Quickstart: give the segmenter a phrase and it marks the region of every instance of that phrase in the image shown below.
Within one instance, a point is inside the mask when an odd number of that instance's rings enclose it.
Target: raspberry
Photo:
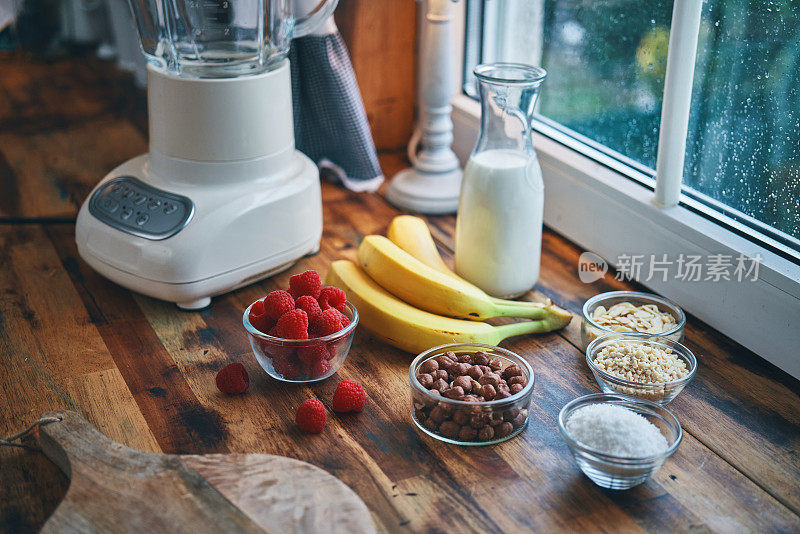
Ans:
[[[312,315],[309,315],[309,328],[308,330],[310,338],[322,337],[320,325],[321,326],[323,312],[320,311]]]
[[[322,359],[317,361],[311,366],[310,375],[315,378],[319,378],[328,374],[331,370],[331,365],[326,359]]]
[[[300,373],[300,367],[291,359],[287,357],[275,357],[272,362],[274,370],[284,378],[291,380],[296,379]]]
[[[290,311],[295,309],[295,304],[294,300],[290,294],[283,290],[277,290],[270,293],[263,299],[265,312],[268,317],[274,321],[276,321],[282,316]]]
[[[322,312],[319,316],[315,316],[316,321],[313,326],[312,330],[320,336],[325,336],[336,333],[344,328],[340,318],[338,315],[342,315],[334,308],[328,308]]]
[[[290,339],[308,339],[308,318],[305,311],[299,309],[295,309],[279,317],[276,327],[276,331],[281,338]]]
[[[350,380],[342,380],[337,386],[334,395],[332,405],[334,411],[339,412],[349,412],[351,411],[360,412],[363,408],[365,404],[365,393],[360,383]]]
[[[316,314],[321,312],[322,310],[319,304],[316,299],[309,295],[304,295],[297,298],[295,302],[296,308],[304,310],[307,314],[309,318]]]
[[[321,284],[318,273],[313,270],[308,270],[301,274],[294,275],[290,277],[289,286],[289,293],[295,298],[305,295],[309,295],[316,299],[320,296]]]
[[[326,345],[324,343],[316,344],[298,348],[297,355],[300,361],[307,365],[311,366],[315,363],[321,360],[326,360],[329,356]]]
[[[342,324],[342,328],[346,326],[350,323],[350,319],[343,313],[334,307],[335,314],[339,319]]]
[[[295,420],[297,425],[302,431],[310,433],[321,433],[326,423],[326,413],[322,402],[316,399],[308,399],[301,404],[297,410]]]
[[[332,286],[326,286],[321,289],[319,300],[319,304],[323,310],[329,307],[333,307],[343,313],[345,309],[345,305],[347,301],[345,293],[342,289]]]
[[[249,385],[249,376],[244,366],[240,363],[233,363],[226,366],[217,373],[215,378],[217,387],[221,392],[229,394],[237,394],[245,392]]]
[[[269,331],[275,323],[266,313],[263,300],[258,300],[251,307],[248,315],[248,319],[251,325],[255,327],[258,330],[265,333]]]

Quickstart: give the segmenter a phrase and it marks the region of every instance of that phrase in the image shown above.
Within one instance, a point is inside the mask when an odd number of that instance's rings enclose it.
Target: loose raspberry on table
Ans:
[[[289,282],[289,293],[295,298],[305,295],[309,295],[316,299],[320,296],[321,288],[321,284],[319,276],[317,272],[313,270],[309,270],[299,274],[291,276]]]
[[[311,328],[316,335],[320,337],[336,333],[344,328],[343,324],[340,317],[341,313],[334,308],[328,308],[319,315],[315,316],[315,321]]]
[[[339,412],[350,412],[352,411],[359,412],[364,408],[365,402],[365,393],[360,383],[350,380],[342,380],[337,386],[334,395],[332,405],[334,411]]]
[[[333,307],[341,312],[345,311],[347,299],[344,291],[338,287],[330,286],[326,286],[321,289],[319,300],[318,298],[319,304],[323,310],[329,307]]]
[[[276,327],[276,331],[279,337],[287,339],[308,339],[308,317],[305,311],[299,309],[295,309],[279,317]]]
[[[322,311],[320,305],[314,297],[308,295],[304,295],[296,298],[295,304],[297,309],[301,309],[305,311],[309,318]]]
[[[310,433],[321,433],[326,423],[326,413],[322,402],[316,399],[308,399],[301,404],[297,410],[295,420],[297,425],[302,431]]]
[[[268,294],[263,300],[264,306],[264,310],[268,317],[274,321],[276,321],[282,316],[290,311],[295,309],[295,300],[289,292],[282,290],[277,290]]]
[[[249,376],[243,364],[239,363],[231,363],[223,368],[217,373],[215,378],[217,387],[221,392],[229,394],[237,394],[245,392],[249,385]]]

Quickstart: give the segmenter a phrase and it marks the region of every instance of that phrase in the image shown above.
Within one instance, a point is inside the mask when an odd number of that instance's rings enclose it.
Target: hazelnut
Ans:
[[[518,408],[514,408],[508,410],[503,413],[503,420],[506,421],[511,421],[520,413],[520,409]]]
[[[497,386],[497,389],[500,390],[509,391],[510,388],[509,387],[506,381],[501,379]]]
[[[476,392],[482,387],[476,380],[472,379],[471,380],[470,382],[471,386],[471,391]]]
[[[461,427],[456,423],[450,420],[442,422],[439,428],[439,432],[446,437],[453,438],[457,437],[460,431]]]
[[[449,415],[448,411],[440,405],[433,408],[428,417],[437,423],[440,423],[447,419]]]
[[[488,365],[493,371],[497,371],[501,369],[502,369],[503,365],[501,359],[497,357],[494,357],[496,358],[492,358],[488,363]]]
[[[479,402],[478,398],[480,397],[471,394],[467,394],[461,400],[474,403]]]
[[[483,372],[484,374],[491,373],[493,372],[491,368],[487,365],[480,365],[479,367]]]
[[[510,386],[509,391],[512,395],[516,394],[520,392],[524,389],[524,385],[517,383],[515,383]]]
[[[449,387],[448,383],[444,380],[440,378],[434,381],[431,387],[431,389],[433,389],[437,390],[441,393],[442,393]]]
[[[471,417],[468,411],[464,410],[457,410],[453,416],[453,421],[461,425],[464,425],[469,423]]]
[[[443,369],[440,369],[433,372],[432,375],[435,381],[437,379],[442,379],[446,381],[449,380],[449,375],[447,371]]]
[[[521,427],[525,422],[527,418],[528,414],[527,410],[520,410],[516,417],[510,421],[514,429]]]
[[[505,399],[511,397],[511,393],[506,389],[499,389],[497,392],[494,400],[498,400]]]
[[[479,365],[487,365],[490,359],[488,355],[485,351],[479,351],[474,354],[473,363]]]
[[[464,391],[462,387],[458,386],[454,386],[447,389],[443,391],[443,395],[448,398],[456,400],[461,400],[464,396]]]
[[[462,375],[454,379],[453,383],[453,387],[461,387],[464,392],[470,392],[472,388],[471,384],[472,380],[467,376]]]
[[[495,411],[494,411],[490,413],[490,424],[493,426],[500,425],[503,421],[503,417],[502,413]]]
[[[507,382],[510,386],[518,383],[522,385],[523,387],[527,384],[527,380],[524,376],[520,375],[518,376],[513,376],[507,380]]]
[[[425,419],[422,423],[424,427],[429,429],[430,430],[435,431],[438,427],[438,422],[431,418],[427,418],[429,419]]]
[[[473,358],[472,354],[467,353],[463,353],[458,356],[457,360],[458,362],[463,363],[472,364]]]
[[[416,419],[421,422],[423,422],[427,417],[426,411],[421,408],[415,408],[414,415],[415,419]]]
[[[485,427],[489,424],[490,420],[489,414],[485,412],[481,412],[471,415],[469,424],[474,428],[479,429]]]
[[[425,361],[419,366],[418,371],[421,373],[425,373],[429,374],[439,369],[439,363],[434,359],[430,359]]]
[[[495,432],[492,426],[485,426],[479,429],[478,436],[477,436],[480,441],[488,441],[494,438]]]
[[[509,435],[513,432],[514,428],[511,422],[504,422],[494,428],[496,437],[500,438],[505,437]]]
[[[491,385],[497,387],[501,380],[500,376],[494,373],[488,373],[481,376],[478,380],[479,384],[484,385]]]
[[[457,376],[461,376],[468,375],[468,372],[471,366],[470,364],[466,363],[458,363],[457,366]]]
[[[496,393],[496,389],[490,384],[486,384],[481,387],[479,391],[480,395],[484,397],[485,399],[490,400],[494,399]]]
[[[458,436],[460,440],[465,441],[470,441],[476,438],[478,433],[476,429],[475,429],[470,426],[462,426],[459,432]]]
[[[444,355],[453,361],[457,361],[457,356],[455,352],[451,351],[447,351]]]
[[[439,368],[444,369],[448,366],[454,363],[454,359],[449,358],[445,355],[440,355],[433,359],[437,362]]]
[[[422,386],[427,389],[430,389],[434,381],[434,379],[432,375],[426,373],[422,373],[417,375],[417,379]]]
[[[480,367],[475,365],[472,365],[469,370],[467,374],[473,379],[477,381],[484,373]]]
[[[503,370],[501,375],[503,379],[507,380],[512,377],[516,376],[520,376],[523,374],[521,368],[516,364],[511,364]]]

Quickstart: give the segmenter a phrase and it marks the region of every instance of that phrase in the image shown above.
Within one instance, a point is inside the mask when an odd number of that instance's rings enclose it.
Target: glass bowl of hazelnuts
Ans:
[[[523,431],[527,423],[530,403],[534,384],[534,373],[529,364],[514,352],[495,346],[476,343],[453,343],[432,348],[418,355],[410,366],[409,377],[412,394],[411,419],[422,431],[435,438],[453,444],[474,446],[496,444],[511,438]]]

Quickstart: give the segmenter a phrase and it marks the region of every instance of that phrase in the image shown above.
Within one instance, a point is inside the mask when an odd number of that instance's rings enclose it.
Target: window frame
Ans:
[[[667,254],[716,254],[760,256],[759,280],[741,284],[734,280],[711,283],[690,283],[674,280],[638,281],[645,286],[674,300],[690,313],[794,376],[800,379],[800,357],[794,347],[800,342],[800,254],[768,233],[755,230],[761,223],[685,186],[681,186],[678,206],[662,207],[653,202],[657,179],[653,171],[578,134],[555,126],[547,118],[537,117],[534,126],[534,143],[542,165],[546,194],[544,221],[546,225],[585,249],[598,254],[616,267],[612,260],[622,253]],[[479,58],[482,28],[475,21],[476,10],[482,7],[482,0],[466,0],[458,14],[464,33],[457,35],[454,54],[461,66],[457,95],[453,98],[454,150],[464,164],[471,153],[479,128],[480,104],[470,95],[468,67]]]

